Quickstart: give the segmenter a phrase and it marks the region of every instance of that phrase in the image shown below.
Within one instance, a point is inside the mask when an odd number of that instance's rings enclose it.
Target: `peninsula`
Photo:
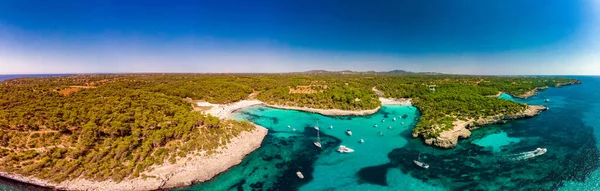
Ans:
[[[530,92],[545,88],[581,83],[577,80],[560,77],[508,76],[469,76],[409,73],[405,74],[369,72],[309,72],[282,74],[134,74],[80,75],[6,80],[0,83],[0,176],[48,187],[71,190],[149,190],[178,187],[209,180],[216,175],[241,162],[244,156],[258,148],[268,131],[264,128],[250,123],[231,120],[231,112],[254,105],[264,105],[275,108],[298,110],[328,115],[367,115],[377,112],[383,104],[412,104],[420,110],[421,117],[413,132],[413,136],[420,138],[427,144],[443,148],[454,148],[459,138],[467,138],[472,130],[484,125],[535,116],[546,107],[527,105],[495,98],[501,92],[516,95],[532,96]]]

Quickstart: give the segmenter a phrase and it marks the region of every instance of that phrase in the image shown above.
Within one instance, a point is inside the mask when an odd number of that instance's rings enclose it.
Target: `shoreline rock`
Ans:
[[[491,116],[477,120],[471,119],[466,121],[462,120],[458,120],[453,122],[454,127],[450,130],[441,132],[439,136],[435,138],[426,138],[425,132],[419,133],[413,133],[413,137],[423,137],[425,144],[447,149],[456,147],[459,139],[464,139],[470,137],[471,133],[470,131],[481,127],[486,125],[497,124],[505,123],[511,120],[514,120],[533,117],[544,111],[548,108],[544,106],[528,105],[526,110],[519,113],[510,115],[502,114]]]
[[[549,88],[548,86],[543,86],[545,87],[537,87],[521,95],[518,95],[510,94],[511,96],[522,99],[526,99],[534,96],[538,94],[538,91],[543,90],[545,90]],[[578,84],[582,84],[583,83],[579,80],[571,80],[570,82],[566,83],[559,83],[554,86],[556,88],[560,88],[564,86],[566,86]]]

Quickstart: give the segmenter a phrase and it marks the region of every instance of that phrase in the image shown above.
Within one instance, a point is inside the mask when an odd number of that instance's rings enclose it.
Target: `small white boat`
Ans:
[[[377,127],[379,125],[375,124],[374,123],[374,127]]]
[[[330,129],[333,129],[333,126],[331,124]]]
[[[314,141],[313,144],[317,147],[321,148],[322,146],[320,142],[318,141]]]
[[[546,153],[547,151],[547,149],[545,148],[536,148],[536,149],[533,154],[536,156],[538,156]]]
[[[380,131],[379,134],[381,136],[385,135]]]
[[[352,134],[351,130],[347,130],[346,132],[350,137]]]
[[[393,121],[396,121],[396,118],[394,116]]]
[[[412,161],[418,166],[426,169],[430,166],[429,165],[425,163],[421,162],[417,160]]]
[[[545,102],[549,102],[550,100],[549,99],[545,99]]]
[[[389,126],[388,129],[392,129],[392,126]]]
[[[364,143],[364,140],[362,139],[359,140],[360,143]]]
[[[313,144],[318,147],[321,148],[322,146],[320,142],[320,135],[319,131],[320,133],[318,126],[318,121],[317,119],[317,124],[314,128],[316,129],[317,133],[317,139],[318,137],[317,141],[313,141]]]
[[[354,152],[354,150],[343,145],[339,145],[341,146],[337,149],[338,152],[343,153],[349,153]]]
[[[381,122],[385,122],[385,118],[384,120],[383,118]]]
[[[401,123],[404,124],[404,122]]]
[[[296,129],[294,128],[291,130],[296,131]]]
[[[297,173],[296,171],[296,175],[301,179],[305,179],[304,178],[303,174],[299,171]]]
[[[429,168],[429,165],[421,161],[420,154],[419,155],[418,159],[413,161],[417,166],[421,167],[426,169]]]
[[[290,125],[286,126],[289,128],[290,128]]]

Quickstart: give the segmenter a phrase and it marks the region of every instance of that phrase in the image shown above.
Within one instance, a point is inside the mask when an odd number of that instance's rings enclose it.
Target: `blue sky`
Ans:
[[[600,22],[600,0],[509,0],[499,1],[475,0],[371,1],[348,0],[228,1],[177,1],[173,2],[145,1],[0,1],[0,74],[29,73],[159,72],[286,72],[318,69],[335,70],[380,71],[397,69],[451,73],[476,74],[600,74]]]

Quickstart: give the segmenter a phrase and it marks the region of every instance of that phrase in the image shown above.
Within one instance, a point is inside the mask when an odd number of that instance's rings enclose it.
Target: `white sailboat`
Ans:
[[[330,129],[333,129],[333,126],[331,124]]]
[[[363,143],[364,143],[364,140],[363,139],[359,139],[361,140],[358,142]]]
[[[317,141],[314,141],[313,144],[318,147],[321,148],[322,146],[320,142],[320,137],[318,125],[318,119],[317,122],[317,126],[315,126],[315,128],[317,132],[317,137],[318,137]]]
[[[394,116],[393,121],[396,121],[396,117],[395,118]]]
[[[429,165],[421,161],[420,154],[419,155],[418,159],[413,161],[417,166],[421,167],[426,169],[429,168]]]
[[[352,135],[352,131],[351,130],[347,130],[346,132],[350,137]]]

